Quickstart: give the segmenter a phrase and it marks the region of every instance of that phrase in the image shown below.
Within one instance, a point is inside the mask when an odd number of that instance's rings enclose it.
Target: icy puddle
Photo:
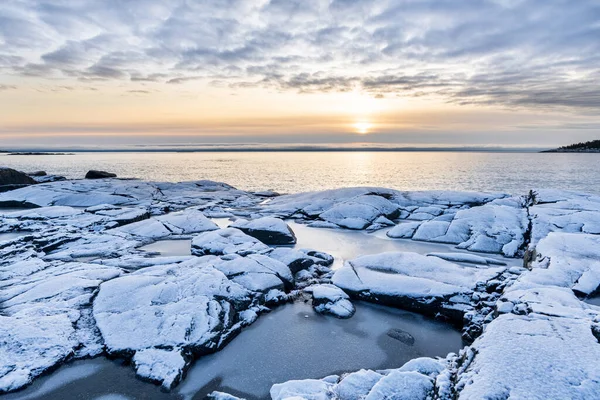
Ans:
[[[269,314],[261,316],[257,322],[245,330],[220,352],[200,359],[190,370],[186,379],[176,390],[187,399],[200,399],[214,390],[224,391],[251,399],[267,398],[270,387],[274,384],[293,379],[317,378],[363,368],[382,369],[400,366],[412,358],[423,356],[445,356],[450,352],[455,352],[462,347],[462,340],[459,332],[447,324],[429,319],[417,314],[366,303],[356,303],[357,313],[347,321],[316,314],[309,303],[298,302],[277,309]]]
[[[593,296],[595,297],[591,297],[584,300],[586,303],[591,304],[596,306],[600,306],[600,296]]]
[[[262,315],[254,324],[247,328],[221,351],[197,360],[182,383],[171,393],[162,393],[158,387],[135,378],[132,368],[101,358],[70,363],[50,375],[39,379],[23,391],[4,396],[8,400],[41,399],[56,400],[68,398],[81,399],[201,399],[214,390],[225,391],[251,399],[268,398],[269,389],[273,384],[293,379],[318,378],[333,374],[366,368],[379,369],[398,367],[412,358],[423,356],[445,356],[450,352],[457,352],[463,345],[460,333],[450,325],[409,312],[361,302],[356,303],[356,314],[347,321],[316,314],[309,303],[298,302],[277,308],[271,313]]]
[[[304,225],[287,221],[297,237],[296,248],[311,248],[331,254],[336,259],[332,268],[336,269],[342,266],[344,261],[364,255],[368,255],[394,251],[414,252],[424,254],[437,252],[446,253],[453,253],[476,254],[488,258],[492,258],[510,265],[521,265],[523,260],[506,258],[498,254],[476,253],[458,249],[454,245],[415,241],[407,239],[393,239],[386,236],[387,228],[371,233],[363,231],[355,231],[308,227]]]
[[[31,232],[22,231],[18,231],[16,232],[0,233],[0,242],[15,239],[19,237],[27,235],[27,234]]]
[[[158,253],[162,256],[191,256],[191,240],[161,240],[139,248],[139,249],[148,252],[153,252]]]

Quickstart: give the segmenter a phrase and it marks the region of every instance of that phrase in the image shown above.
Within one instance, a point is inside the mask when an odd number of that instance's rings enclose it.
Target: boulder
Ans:
[[[24,173],[13,169],[4,167],[0,167],[0,192],[3,192],[19,188],[36,183],[35,180]]]
[[[316,312],[323,314],[330,314],[339,318],[351,318],[355,312],[355,308],[350,301],[349,296],[342,290],[335,285],[327,284],[321,284],[309,287],[304,291],[312,293],[313,300],[312,305]]]
[[[205,232],[195,237],[192,242],[191,247],[192,254],[197,256],[208,255],[217,255],[238,254],[243,256],[254,253],[264,253],[270,250],[270,248],[255,238],[250,236],[235,228],[226,228],[213,231]]]
[[[33,177],[38,177],[47,176],[47,172],[45,171],[36,171],[28,173],[27,174],[28,176]]]
[[[236,228],[268,245],[287,245],[296,243],[296,238],[294,233],[290,227],[282,220],[274,217],[263,217],[249,221],[243,220],[236,221],[231,227]]]
[[[111,173],[104,171],[93,170],[89,170],[84,178],[89,179],[96,179],[113,178],[117,177],[117,175],[113,173]]]

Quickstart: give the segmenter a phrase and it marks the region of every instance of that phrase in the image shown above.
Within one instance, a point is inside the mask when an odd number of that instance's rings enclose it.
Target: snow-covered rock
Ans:
[[[133,223],[116,228],[116,230],[135,236],[155,239],[165,237],[171,235],[186,235],[211,231],[219,229],[217,225],[209,219],[200,211],[193,209],[189,209],[183,211],[166,214],[138,222]]]
[[[226,228],[210,232],[206,232],[195,237],[192,241],[191,248],[192,254],[200,256],[205,255],[220,255],[233,254],[246,255],[254,253],[263,253],[269,251],[270,247],[266,245],[254,237],[250,236],[235,228]]]
[[[446,367],[444,362],[431,359],[420,358],[415,362],[409,362],[400,368],[383,371],[361,370],[339,376],[335,375],[319,379],[295,380],[273,385],[270,392],[272,400],[295,399],[328,400],[338,399],[343,400],[382,400],[386,399],[413,400],[424,400],[433,398],[436,377]]]
[[[269,245],[281,245],[296,244],[296,236],[292,230],[283,220],[272,217],[263,217],[249,221],[241,219],[230,225],[230,227],[238,229],[247,234],[256,238],[262,242]]]
[[[222,261],[215,262],[214,266],[232,280],[251,291],[265,293],[274,289],[280,290],[291,289],[293,285],[294,279],[290,270],[286,265],[272,258],[259,254],[251,254],[245,257],[235,256]]]
[[[321,284],[308,287],[304,290],[312,294],[312,304],[315,311],[324,314],[330,314],[340,318],[349,318],[354,314],[355,309],[346,293],[335,285],[327,284]]]
[[[502,205],[485,205],[458,211],[450,222],[435,220],[423,222],[417,229],[412,238],[416,240],[455,244],[459,247],[473,251],[496,253],[501,253],[510,257],[515,256],[524,244],[524,234],[529,224],[526,209]]]
[[[146,268],[104,283],[94,301],[93,312],[95,319],[105,341],[107,351],[115,355],[132,357],[138,373],[169,388],[176,384],[191,360],[190,354],[205,354],[218,350],[230,335],[234,334],[247,323],[241,315],[253,301],[253,294],[241,285],[230,280],[220,271],[211,265],[215,258],[209,256],[174,265],[166,265]]]
[[[458,385],[460,392],[458,398],[464,400],[502,398],[541,399],[596,399],[600,390],[600,372],[597,367],[597,361],[600,356],[600,346],[597,339],[592,333],[590,320],[571,318],[551,318],[540,316],[527,316],[506,314],[498,317],[487,326],[482,336],[476,340],[466,357],[473,358],[460,378]]]
[[[432,253],[429,253],[428,256],[432,256],[440,258],[448,261],[455,262],[469,263],[473,264],[482,265],[506,265],[506,263],[492,258],[487,257],[483,257],[478,255],[466,253],[445,253],[436,252]]]
[[[58,365],[70,357],[97,355],[102,351],[101,339],[91,317],[91,301],[101,283],[119,276],[122,272],[118,268],[80,263],[50,263],[37,259],[33,259],[12,264],[2,268],[3,281],[1,281],[0,302],[2,309],[0,328],[0,370],[0,392],[14,390],[30,383],[33,378]]]
[[[353,296],[366,300],[433,315],[442,314],[457,321],[462,321],[464,312],[470,308],[471,297],[477,288],[496,278],[503,272],[505,268],[477,268],[465,267],[434,257],[430,257],[408,252],[392,252],[360,257],[345,263],[343,267],[335,272],[332,279],[334,284]]]

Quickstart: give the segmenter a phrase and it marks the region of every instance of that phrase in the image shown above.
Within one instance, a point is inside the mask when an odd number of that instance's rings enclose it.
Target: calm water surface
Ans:
[[[553,188],[600,192],[600,154],[481,153],[469,152],[255,152],[246,153],[217,152],[213,153],[77,153],[73,155],[47,156],[20,156],[0,155],[0,164],[24,171],[44,170],[51,174],[63,175],[72,178],[82,178],[89,169],[99,169],[117,173],[119,177],[129,177],[158,181],[182,181],[207,179],[225,182],[244,190],[263,190],[270,189],[285,193],[355,186],[379,186],[405,190],[463,190],[496,191],[521,194],[535,188]]]

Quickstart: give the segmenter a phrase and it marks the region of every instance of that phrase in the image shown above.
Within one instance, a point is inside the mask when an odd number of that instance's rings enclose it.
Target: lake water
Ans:
[[[225,182],[244,190],[263,190],[270,189],[286,193],[355,186],[379,186],[404,190],[470,190],[506,192],[516,194],[525,193],[533,188],[557,188],[600,193],[600,154],[515,153],[475,152],[215,152],[211,153],[76,153],[72,155],[42,156],[22,156],[0,155],[0,164],[23,171],[45,170],[50,174],[64,175],[69,178],[82,178],[89,169],[99,169],[116,173],[120,177],[125,177],[159,181],[182,181],[207,179]]]
[[[252,325],[244,330],[220,352],[200,358],[191,368],[185,380],[170,393],[164,393],[156,386],[136,379],[133,368],[102,358],[78,361],[65,365],[50,375],[37,379],[26,390],[2,396],[8,400],[42,399],[47,400],[82,399],[112,400],[121,399],[202,399],[214,389],[240,395],[252,400],[268,398],[269,389],[273,384],[293,379],[319,378],[332,374],[357,370],[362,368],[381,369],[399,367],[410,359],[422,356],[445,356],[450,352],[457,352],[463,345],[460,333],[452,326],[414,313],[356,301],[356,313],[351,319],[343,320],[314,313],[310,303],[299,302],[279,307],[270,313],[263,315]],[[405,336],[414,338],[414,342],[401,341],[392,337],[400,330]]]

